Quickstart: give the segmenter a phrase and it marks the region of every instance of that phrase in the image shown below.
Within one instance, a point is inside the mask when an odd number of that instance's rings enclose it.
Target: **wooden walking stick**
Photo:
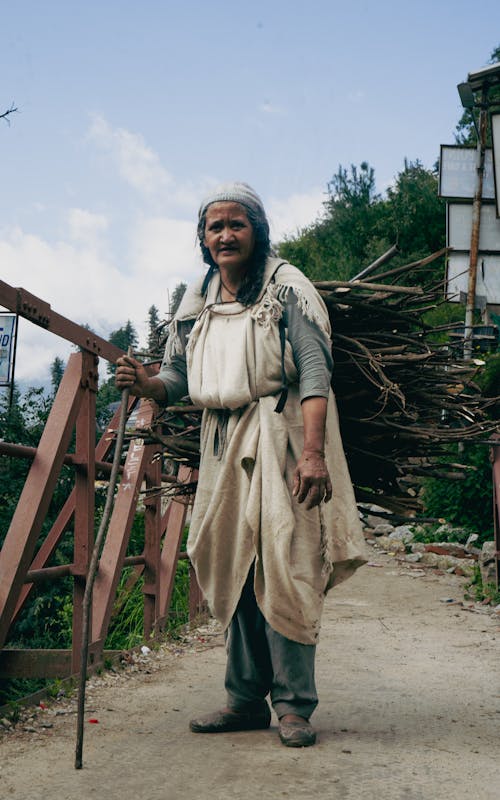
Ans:
[[[125,387],[122,391],[121,402],[121,409],[112,467],[103,514],[95,542],[89,567],[83,602],[83,614],[82,637],[77,718],[77,734],[75,764],[75,769],[82,769],[82,763],[86,679],[88,655],[90,612],[93,587],[96,575],[101,546],[104,540],[112,508],[119,469],[128,409],[129,389]],[[127,355],[132,355],[130,347]]]

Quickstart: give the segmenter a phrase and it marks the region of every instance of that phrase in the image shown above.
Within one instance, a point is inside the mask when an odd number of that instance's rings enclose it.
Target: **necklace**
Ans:
[[[229,294],[233,297],[236,297],[237,295],[237,291],[235,292],[229,289],[223,280],[219,272],[220,282],[222,286],[226,291]]]

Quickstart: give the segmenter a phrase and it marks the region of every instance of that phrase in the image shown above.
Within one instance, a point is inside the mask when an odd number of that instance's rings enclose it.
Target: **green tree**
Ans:
[[[63,360],[56,356],[50,367],[51,381],[52,388],[54,394],[56,393],[63,376],[65,368],[65,365]]]
[[[474,119],[477,112],[469,109],[465,109],[457,125],[455,133],[455,140],[457,144],[468,146],[476,146],[477,142],[477,134]],[[488,101],[490,105],[500,105],[500,84],[488,88]],[[494,64],[500,62],[500,44],[492,52],[488,64]],[[491,135],[489,130],[487,144],[491,147]],[[476,98],[477,103],[480,98]]]
[[[172,317],[176,312],[178,308],[186,290],[187,286],[185,283],[181,282],[182,283],[177,284],[173,291],[170,303],[169,314]]]
[[[377,231],[381,200],[375,191],[375,171],[364,161],[359,168],[352,164],[349,169],[339,166],[338,171],[327,184],[328,195],[322,216],[314,223],[301,231],[298,236],[288,238],[279,246],[279,253],[300,268],[313,280],[334,278],[347,280],[362,269],[367,263],[378,255],[377,244],[372,240]]]
[[[398,175],[395,184],[388,189],[386,202],[380,225],[386,240],[398,243],[401,253],[399,261],[408,263],[424,257],[444,247],[446,242],[445,223],[446,206],[444,200],[438,196],[438,176],[436,172],[428,170],[418,161],[412,162],[405,161],[404,168]],[[437,281],[444,279],[444,261],[440,260],[429,265],[429,279]],[[419,271],[417,280],[422,283],[423,275]],[[411,276],[405,275],[405,281],[411,281]]]
[[[321,218],[294,237],[287,238],[279,247],[279,253],[300,268],[313,280],[341,279],[348,280],[381,255],[393,244],[398,244],[401,254],[391,262],[391,266],[398,266],[428,255],[445,245],[445,204],[437,195],[437,174],[424,168],[419,161],[406,163],[384,199],[376,193],[374,170],[364,161],[358,170],[353,164],[348,171],[341,166],[328,185],[328,198]],[[436,282],[444,277],[443,261],[430,265],[428,279]]]
[[[134,326],[130,320],[127,320],[127,323],[123,326],[112,332],[109,336],[109,341],[126,352],[130,346],[134,351],[138,345],[138,338],[136,330]],[[115,364],[108,364],[108,373],[114,376],[116,369]]]
[[[125,325],[110,333],[109,337],[109,341],[118,347],[126,351],[129,346],[136,350],[138,343],[138,338],[136,330],[133,324],[129,319]]]
[[[154,304],[148,309],[148,331],[147,350],[149,354],[153,354],[157,352],[159,348],[161,322],[158,309]]]

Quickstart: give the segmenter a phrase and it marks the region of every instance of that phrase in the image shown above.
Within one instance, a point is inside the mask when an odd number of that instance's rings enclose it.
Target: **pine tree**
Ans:
[[[65,368],[65,365],[63,360],[57,356],[56,356],[50,367],[51,381],[52,388],[54,394],[56,393],[63,376]]]
[[[183,297],[187,287],[186,283],[180,282],[182,283],[177,284],[172,293],[169,312],[170,317],[173,317],[177,310]]]
[[[148,331],[147,350],[149,354],[156,354],[160,345],[160,331],[161,323],[158,308],[153,304],[148,311]]]
[[[130,320],[127,320],[127,323],[123,326],[112,332],[109,336],[109,341],[126,352],[130,346],[133,350],[137,349],[138,343],[138,336],[135,328]],[[116,368],[114,364],[108,364],[108,371],[111,375],[115,375]]]

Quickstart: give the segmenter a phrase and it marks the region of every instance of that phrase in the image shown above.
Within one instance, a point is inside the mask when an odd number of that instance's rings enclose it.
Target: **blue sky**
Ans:
[[[20,107],[9,126],[0,123],[0,159],[3,190],[0,194],[0,279],[43,297],[58,312],[91,326],[104,337],[131,318],[142,336],[148,307],[155,302],[162,316],[168,311],[168,294],[180,280],[190,281],[202,268],[194,243],[194,223],[200,199],[211,186],[231,178],[249,181],[261,195],[269,214],[275,241],[311,222],[320,214],[327,183],[338,167],[367,161],[374,167],[379,191],[390,185],[408,157],[430,168],[438,157],[440,144],[451,143],[461,109],[456,85],[485,63],[500,40],[500,2],[480,0],[473,5],[459,0],[383,1],[269,0],[244,3],[143,0],[0,1],[0,108]],[[25,322],[20,328],[16,378],[33,383],[46,382],[50,364],[56,354],[66,359],[71,347]]]

